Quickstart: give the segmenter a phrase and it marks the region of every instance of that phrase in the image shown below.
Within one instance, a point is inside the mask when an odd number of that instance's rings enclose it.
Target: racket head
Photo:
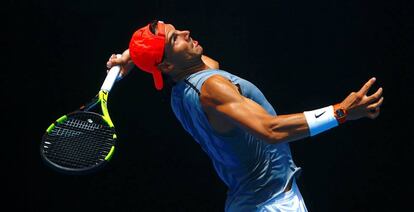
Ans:
[[[115,129],[112,124],[108,123],[108,119],[97,113],[85,111],[77,111],[61,117],[56,122],[49,126],[42,138],[40,149],[40,155],[44,162],[50,167],[65,174],[86,174],[94,172],[104,167],[111,158],[115,148],[116,140],[116,136]]]

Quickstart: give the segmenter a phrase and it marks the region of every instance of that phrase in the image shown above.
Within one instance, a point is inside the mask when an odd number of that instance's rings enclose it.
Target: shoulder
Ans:
[[[213,75],[206,80],[203,84],[201,88],[200,99],[203,105],[209,105],[214,104],[212,105],[223,104],[228,102],[237,101],[242,98],[238,91],[236,86],[231,83],[229,79],[223,76],[216,74],[218,75]]]
[[[202,84],[202,89],[218,91],[219,90],[225,88],[231,84],[231,83],[228,78],[218,74],[214,74],[204,81],[203,86]]]

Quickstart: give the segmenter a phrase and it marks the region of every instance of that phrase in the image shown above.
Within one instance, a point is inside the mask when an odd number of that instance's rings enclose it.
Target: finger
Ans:
[[[110,61],[109,60],[106,64],[106,65],[109,70],[112,66],[112,62]]]
[[[121,59],[123,58],[117,57],[116,55],[112,55],[114,56],[109,60],[115,65],[119,65],[123,63],[125,62]]]
[[[377,101],[382,95],[383,91],[383,89],[381,86],[375,93],[369,96],[368,95],[368,100],[367,102],[369,103]]]
[[[367,107],[368,110],[375,110],[377,108],[381,107],[382,103],[383,103],[384,97],[381,97],[380,100],[372,104]]]
[[[111,58],[107,63],[108,66],[109,64],[109,68],[113,67],[114,66],[122,64],[121,63],[121,61],[117,58]]]
[[[109,70],[113,65],[113,61],[112,61],[115,56],[116,59],[116,55],[114,54],[112,54],[109,58],[106,64],[106,66]]]
[[[376,108],[376,110],[375,111],[368,114],[368,116],[370,119],[374,119],[378,117],[380,113],[380,108]]]
[[[376,78],[374,77],[372,78],[366,82],[363,86],[358,92],[360,95],[365,95],[376,80]]]

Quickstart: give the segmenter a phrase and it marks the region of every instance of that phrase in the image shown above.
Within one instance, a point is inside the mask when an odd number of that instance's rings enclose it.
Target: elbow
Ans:
[[[285,143],[286,141],[287,136],[286,136],[281,133],[276,132],[272,131],[274,132],[270,132],[267,136],[266,134],[265,141],[269,144],[278,144]]]
[[[201,58],[204,63],[211,69],[219,69],[219,63],[215,60],[207,56],[203,55],[202,56]]]
[[[219,69],[219,63],[216,61],[212,61],[211,63],[210,61],[209,67],[212,69]]]
[[[264,139],[267,143],[272,144],[278,144],[282,143],[287,142],[288,137],[289,137],[288,133],[280,129],[279,128],[277,124],[270,124],[272,125],[267,125],[265,134]]]
[[[220,67],[218,62],[215,62],[214,64],[214,68],[216,69],[220,69],[218,68]]]

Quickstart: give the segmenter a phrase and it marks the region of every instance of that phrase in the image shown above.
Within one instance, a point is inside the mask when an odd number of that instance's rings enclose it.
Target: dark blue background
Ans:
[[[167,96],[155,90],[151,76],[134,69],[131,74],[115,86],[109,98],[109,111],[118,131],[119,141],[114,158],[106,169],[94,175],[78,177],[60,175],[43,166],[39,156],[39,145],[42,135],[51,122],[62,115],[75,109],[95,95],[105,77],[105,64],[111,53],[120,53],[128,47],[129,39],[134,31],[153,19],[160,19],[173,24],[179,29],[188,29],[204,48],[205,53],[220,62],[221,68],[251,81],[260,88],[279,114],[295,113],[318,108],[339,102],[351,92],[356,91],[372,76],[378,77],[372,91],[383,86],[385,99],[380,117],[375,120],[363,119],[351,122],[320,135],[291,143],[292,151],[296,163],[304,169],[298,182],[309,211],[393,211],[397,208],[410,209],[413,183],[408,173],[412,168],[413,140],[410,136],[412,129],[412,70],[413,6],[407,1],[361,1],[355,0],[287,1],[163,1],[157,0],[145,1],[17,1],[9,0],[4,2],[1,11],[4,17],[2,48],[5,67],[1,75],[4,115],[8,134],[15,135],[13,140],[3,140],[17,147],[7,152],[16,157],[7,157],[3,164],[7,201],[14,208],[22,208],[26,211],[97,210],[112,211],[223,211],[227,190],[215,173],[209,160],[196,143],[182,128],[172,113]]]

